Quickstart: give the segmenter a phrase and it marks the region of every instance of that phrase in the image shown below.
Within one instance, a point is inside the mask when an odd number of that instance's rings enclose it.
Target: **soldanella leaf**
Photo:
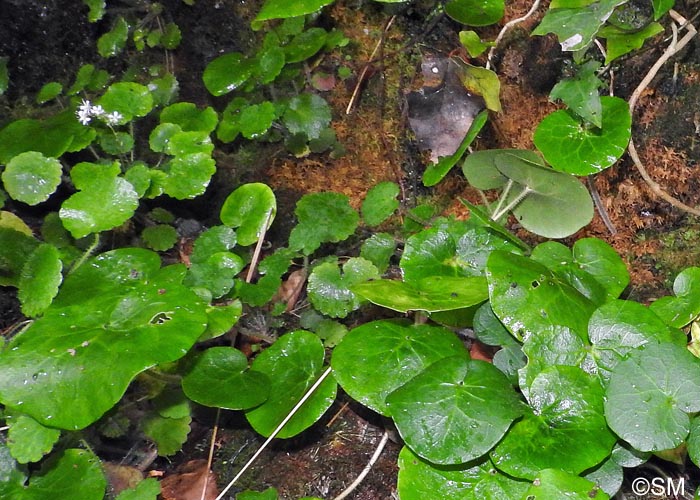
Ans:
[[[124,48],[128,39],[129,25],[125,19],[121,16],[119,16],[111,30],[100,37],[97,42],[97,49],[100,56],[107,58],[112,57],[120,53]]]
[[[212,347],[197,355],[191,360],[191,365],[182,381],[183,390],[190,399],[202,405],[221,408],[238,410],[251,408],[257,406],[266,400],[270,391],[270,381],[265,374],[248,369],[248,361],[245,355],[240,351],[231,347]]]
[[[109,165],[105,165],[83,162],[74,166],[71,171],[71,178],[75,186],[79,191],[67,199],[63,204],[59,212],[63,224],[71,233],[74,238],[80,238],[92,233],[108,230],[120,225],[130,218],[138,206],[138,196],[132,185],[119,175],[121,167],[116,162]]]
[[[249,183],[236,188],[226,199],[221,209],[220,216],[221,221],[226,225],[237,229],[237,238],[239,244],[246,246],[256,243],[261,236],[271,225],[275,217],[277,207],[275,195],[267,185],[260,183]]]
[[[347,238],[354,233],[359,221],[359,216],[349,204],[349,198],[342,194],[330,192],[308,194],[302,197],[297,204],[295,211],[298,221],[297,226],[293,228],[289,238],[290,249],[302,251],[305,255],[309,255],[319,248],[322,242],[338,242]]]
[[[441,327],[426,325],[412,325],[408,322],[396,320],[380,320],[364,324],[350,331],[333,351],[331,362],[335,378],[346,392],[354,399],[383,415],[389,415],[385,400],[388,394],[401,386],[430,365],[448,356],[468,356],[465,348],[456,336],[448,330]]]
[[[491,453],[491,458],[498,469],[514,477],[534,480],[542,469],[555,468],[574,474],[578,474],[599,464],[610,454],[616,438],[607,426],[603,405],[603,390],[598,379],[573,366],[551,366],[539,374],[532,382],[527,397],[532,411],[516,422],[504,438]]]
[[[352,290],[352,286],[380,277],[376,267],[370,262],[360,257],[350,259],[342,265],[342,275],[337,262],[325,262],[314,268],[309,277],[307,292],[312,305],[320,312],[334,318],[344,318],[352,311],[360,307],[360,298]]]
[[[214,131],[218,123],[218,117],[216,111],[210,107],[199,109],[194,103],[186,102],[178,102],[163,109],[160,114],[160,123],[172,123],[178,125],[182,131],[200,131],[208,134]]]
[[[645,346],[634,350],[614,367],[606,390],[605,413],[608,424],[613,431],[636,449],[642,451],[660,451],[673,449],[682,444],[690,433],[690,415],[700,411],[700,385],[696,376],[700,367],[700,361],[681,345],[650,343]]]
[[[156,253],[141,249],[122,249],[106,253],[88,261],[67,278],[50,307],[22,333],[16,336],[0,355],[3,370],[0,374],[0,400],[5,405],[27,414],[44,425],[68,429],[81,429],[98,419],[122,397],[129,383],[140,372],[159,363],[173,361],[182,357],[204,331],[207,320],[206,305],[188,288],[181,284],[185,269],[181,264],[160,269],[160,259]]]
[[[246,412],[246,419],[256,431],[265,436],[269,436],[307,391],[317,380],[323,372],[324,348],[320,340],[315,334],[302,330],[298,330],[282,336],[270,347],[257,356],[252,365],[252,370],[266,374],[270,381],[270,394],[268,399],[259,406]],[[322,382],[297,413],[287,422],[278,435],[281,439],[291,437],[301,432],[313,424],[322,416],[335,400],[337,387],[334,379],[328,378]]]
[[[40,153],[47,157],[57,158],[67,151],[73,140],[72,134],[66,134],[66,130],[50,122],[32,119],[20,119],[10,123],[0,131],[0,164],[8,164],[13,158],[21,153],[32,151]]]
[[[118,82],[111,85],[99,101],[107,113],[117,112],[121,114],[123,118],[119,123],[129,122],[132,118],[146,116],[153,108],[153,99],[148,87],[134,82]]]
[[[331,119],[331,109],[327,102],[321,97],[315,94],[308,93],[304,93],[294,97],[290,100],[282,117],[282,121],[291,134],[305,134],[307,139],[316,139],[320,137],[321,131],[329,126]]]
[[[163,186],[165,193],[177,199],[189,199],[194,198],[204,193],[213,175],[216,171],[215,160],[207,153],[195,153],[176,157],[167,162],[164,168],[167,174],[163,182]]]
[[[674,281],[673,288],[674,296],[661,297],[655,301],[650,305],[650,309],[668,324],[677,328],[684,327],[696,319],[700,313],[700,268],[696,267],[690,267],[685,269],[678,275]]]
[[[496,158],[502,155],[508,155],[544,166],[544,162],[535,152],[528,150],[506,149],[497,149],[493,150],[486,150],[474,151],[467,156],[462,166],[462,170],[469,184],[476,188],[481,190],[498,189],[503,187],[508,182],[508,178],[496,167]]]
[[[33,205],[46,201],[59,185],[61,181],[62,168],[58,159],[46,157],[42,153],[34,151],[28,151],[13,157],[6,166],[2,174],[5,191],[15,200]]]
[[[465,463],[483,456],[499,442],[515,419],[522,415],[525,405],[504,374],[491,364],[462,355],[445,358],[429,366],[405,384],[387,396],[386,404],[401,436],[408,447],[421,457],[431,462],[444,465]]]
[[[326,42],[328,33],[323,28],[310,28],[295,36],[284,48],[286,60],[287,63],[292,63],[304,61],[315,54],[323,47]]]
[[[597,173],[613,165],[624,154],[631,135],[631,117],[627,102],[617,97],[604,96],[600,98],[602,107],[602,128],[587,126],[566,110],[555,111],[542,120],[535,131],[534,142],[547,161],[555,170],[581,176]]]

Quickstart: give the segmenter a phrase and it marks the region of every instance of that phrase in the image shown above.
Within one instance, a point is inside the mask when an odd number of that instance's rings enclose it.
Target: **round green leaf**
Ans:
[[[127,153],[133,149],[134,144],[134,140],[132,136],[125,132],[116,132],[112,133],[111,131],[103,134],[99,137],[100,146],[107,154],[116,155]]]
[[[618,253],[608,244],[604,241],[596,238],[584,238],[577,241],[574,245],[572,251],[574,262],[583,270],[594,277],[606,290],[609,298],[617,298],[629,284],[630,278],[626,265]]]
[[[369,190],[362,204],[362,216],[366,224],[370,226],[377,226],[393,214],[400,204],[396,198],[399,193],[399,187],[396,183],[390,182],[383,182],[376,185]]]
[[[63,86],[58,82],[49,82],[41,87],[41,88],[37,94],[36,99],[37,104],[43,104],[55,98],[63,92]]]
[[[265,47],[259,55],[257,76],[261,84],[268,84],[274,81],[283,69],[285,64],[285,50],[277,45],[273,45],[268,47]]]
[[[65,128],[52,125],[49,120],[43,121],[31,119],[21,119],[10,123],[0,131],[0,164],[8,164],[13,158],[21,153],[32,151],[39,152],[48,157],[57,158],[67,151],[73,140],[71,134],[66,132]]]
[[[442,500],[471,500],[498,499],[505,500],[522,498],[529,485],[528,482],[514,480],[496,470],[488,460],[473,462],[464,465],[442,466],[428,462],[413,453],[408,447],[404,447],[399,454],[398,463],[399,468],[398,481],[398,492],[402,500],[423,500],[433,498],[438,498]]]
[[[342,241],[352,235],[357,227],[359,219],[357,212],[350,206],[348,197],[342,194],[330,192],[308,194],[302,197],[297,204],[295,211],[298,221],[297,226],[293,228],[289,238],[289,247],[294,250],[301,250],[305,255],[309,255],[319,248],[321,243]]]
[[[111,30],[100,37],[97,42],[97,49],[99,54],[104,58],[108,58],[119,54],[124,48],[128,39],[129,25],[125,19],[121,16],[119,16]]]
[[[62,167],[58,159],[45,157],[41,152],[29,151],[20,154],[12,158],[3,171],[2,178],[5,189],[12,199],[31,205],[35,205],[47,200],[61,182]]]
[[[194,359],[191,367],[183,378],[182,387],[187,397],[200,404],[207,406],[236,410],[252,408],[264,402],[267,398],[270,391],[270,382],[267,376],[262,373],[248,369],[248,362],[246,356],[240,351],[231,347],[212,347],[197,355]]]
[[[31,476],[29,483],[16,498],[20,500],[29,500],[49,498],[71,498],[77,500],[103,500],[107,484],[99,459],[93,454],[88,451],[79,449],[67,449],[51,457],[43,464],[40,470]],[[76,490],[76,485],[80,486]]]
[[[307,291],[311,303],[319,312],[334,318],[344,318],[352,311],[360,307],[360,298],[350,288],[354,285],[365,282],[371,279],[379,278],[379,273],[376,267],[370,262],[362,258],[351,258],[342,266],[342,275],[336,262],[326,262],[315,267],[309,277]]]
[[[321,131],[329,126],[331,119],[331,109],[327,102],[321,97],[315,94],[306,93],[293,97],[290,101],[282,119],[285,125],[291,134],[305,134],[307,139],[318,139],[321,135]]]
[[[190,431],[191,416],[187,415],[183,417],[175,418],[166,418],[160,415],[152,414],[145,418],[141,425],[144,434],[152,441],[156,444],[159,456],[164,456],[173,455],[181,450],[183,444],[187,441],[187,437]]]
[[[207,132],[199,131],[176,131],[169,139],[165,147],[165,151],[167,154],[179,157],[200,153],[211,155],[213,149],[213,145]]]
[[[618,492],[622,485],[623,481],[623,469],[611,456],[591,471],[588,472],[583,476],[594,483],[608,495],[612,497]]]
[[[18,297],[22,305],[22,313],[29,317],[37,316],[47,309],[58,291],[59,286],[62,280],[62,271],[63,267],[58,249],[50,244],[41,244],[31,253],[22,270],[18,287]]]
[[[354,399],[383,415],[387,415],[388,411],[385,402],[387,395],[405,383],[433,363],[445,357],[458,355],[465,356],[466,351],[457,337],[445,328],[426,325],[410,325],[406,322],[399,321],[382,320],[364,324],[350,331],[333,351],[331,362],[335,377],[346,392]]]
[[[246,139],[255,139],[262,136],[269,130],[277,116],[277,110],[274,104],[268,101],[265,101],[259,104],[252,104],[243,108],[239,116],[240,132]]]
[[[58,441],[60,434],[60,430],[46,427],[40,424],[29,416],[22,414],[15,415],[9,412],[6,416],[9,427],[7,445],[11,451],[13,457],[20,463],[38,462],[43,456],[51,451],[54,445]]]
[[[632,351],[627,358],[621,361],[613,368],[606,392],[605,413],[610,428],[638,451],[661,451],[675,448],[684,442],[690,430],[690,413],[700,412],[700,384],[696,375],[700,369],[700,361],[684,347],[668,343],[663,344],[652,343]]]
[[[396,247],[396,242],[393,236],[387,233],[376,233],[363,242],[360,252],[360,256],[372,262],[380,273],[384,273],[389,266],[389,262],[395,251]]]
[[[219,252],[213,254],[203,261],[197,262],[193,262],[189,269],[185,280],[185,284],[191,287],[198,287],[208,289],[214,298],[221,297],[230,291],[234,285],[234,277],[241,271],[244,266],[243,260],[236,254],[229,252]]]
[[[162,110],[160,116],[160,124],[170,123],[178,125],[182,131],[196,131],[205,132],[208,134],[214,131],[218,122],[218,117],[216,111],[210,107],[199,109],[194,103],[186,102],[178,102],[167,107]]]
[[[287,63],[294,63],[304,61],[318,52],[325,44],[328,33],[323,28],[311,28],[297,35],[284,47]]]
[[[503,373],[491,364],[462,355],[446,358],[434,363],[389,395],[386,400],[387,407],[403,440],[416,454],[436,464],[461,464],[481,457],[498,443],[516,418],[522,415],[524,407],[521,399]]]
[[[174,135],[182,131],[181,127],[177,124],[166,122],[167,123],[162,123],[154,128],[149,136],[149,145],[152,151],[157,152],[165,152],[168,147],[170,141]]]
[[[74,194],[63,203],[59,213],[64,225],[71,233],[74,238],[80,238],[92,233],[108,230],[120,225],[130,218],[138,206],[138,196],[132,185],[123,178],[118,176],[120,172],[119,164],[103,165],[83,162],[74,166],[71,171],[71,176],[74,186],[80,191]]]
[[[234,247],[237,242],[237,236],[234,230],[226,226],[214,226],[201,233],[195,241],[193,251],[190,258],[193,263],[205,262],[213,255],[221,252],[225,252]]]
[[[563,238],[571,235],[590,222],[593,217],[593,202],[585,186],[575,177],[529,162],[512,157],[497,156],[495,162],[498,169],[503,175],[516,182],[520,189],[513,189],[506,200],[506,204],[515,203],[517,197],[525,195],[524,199],[515,205],[513,212],[519,222],[530,231],[549,238]]]
[[[216,171],[216,166],[214,161],[209,154],[203,153],[195,153],[173,158],[166,165],[167,176],[164,181],[164,185],[165,193],[177,199],[189,199],[194,198],[204,193],[213,175]]]
[[[210,93],[215,96],[220,96],[235,90],[245,83],[252,75],[256,66],[255,61],[247,59],[240,53],[236,52],[232,52],[220,56],[211,61],[206,67],[203,74],[203,79],[205,86]]]
[[[257,22],[273,19],[297,17],[316,12],[325,6],[333,2],[333,0],[299,0],[292,2],[285,0],[266,0],[257,16],[255,20]]]
[[[237,233],[238,244],[246,246],[256,243],[263,233],[269,228],[273,221],[276,213],[276,201],[274,193],[267,185],[260,183],[251,183],[240,186],[228,196],[223,205],[220,214],[221,221],[227,226],[238,228]]]
[[[599,375],[606,381],[617,364],[628,356],[630,351],[649,343],[665,342],[685,345],[686,340],[683,334],[668,327],[658,316],[641,304],[629,301],[617,300],[603,305],[592,314],[589,324],[589,338],[593,346],[591,352],[598,367]]]
[[[673,290],[675,297],[663,297],[657,300],[650,305],[650,309],[668,324],[678,328],[685,326],[697,318],[700,313],[700,267],[689,267],[681,272],[674,281]]]
[[[474,26],[486,26],[498,22],[503,17],[504,11],[504,0],[450,0],[445,5],[445,13],[455,20],[463,24]]]
[[[688,455],[695,465],[700,464],[700,416],[696,415],[691,418],[690,425],[690,432],[687,441],[688,451]]]
[[[559,469],[552,468],[548,468],[539,472],[532,484],[523,497],[529,500],[547,500],[564,498],[574,500],[607,500],[611,497],[592,481],[564,471]]]
[[[178,237],[177,231],[172,226],[165,224],[158,224],[158,225],[146,227],[141,234],[141,238],[148,247],[156,251],[166,251],[173,247],[177,241]]]
[[[594,309],[594,305],[586,298],[544,266],[530,259],[510,253],[496,250],[491,255],[487,264],[487,274],[492,310],[501,321],[518,340],[525,340],[532,335],[546,335],[554,331],[556,325],[568,327],[586,341],[588,321]]]
[[[173,361],[182,357],[204,331],[207,322],[206,305],[188,288],[180,284],[185,270],[181,264],[160,269],[160,256],[147,250],[130,248],[108,252],[88,261],[67,277],[50,307],[0,353],[0,402],[23,412],[45,425],[68,429],[81,429],[95,421],[120,400],[130,382],[138,373],[157,364]]]
[[[414,284],[392,280],[377,280],[352,286],[352,291],[373,303],[400,312],[405,313],[409,311],[423,311],[430,312],[451,311],[471,307],[484,301],[489,297],[485,279],[481,277],[463,277],[435,276],[425,278]]]
[[[491,458],[500,470],[515,477],[534,479],[541,470],[554,467],[575,474],[591,468],[603,461],[610,454],[616,438],[608,428],[603,411],[603,390],[597,379],[587,374],[577,367],[569,366],[552,366],[539,374],[530,386],[528,397],[532,412],[514,424],[505,437],[491,453]]]
[[[503,175],[496,166],[495,159],[502,156],[504,161],[506,162],[514,158],[520,158],[527,161],[544,165],[540,157],[535,153],[529,150],[507,149],[499,149],[495,150],[488,150],[474,151],[467,156],[462,166],[463,172],[468,182],[474,187],[481,190],[500,189],[507,183],[508,178]]]
[[[250,425],[259,433],[267,437],[277,427],[323,372],[324,348],[318,337],[310,332],[299,330],[282,336],[274,344],[259,355],[252,364],[252,370],[266,374],[270,382],[270,396],[263,404],[245,413]],[[322,382],[301,408],[285,425],[276,437],[283,438],[291,437],[303,431],[317,421],[331,405],[335,399],[337,387],[335,382],[331,377]]]
[[[631,135],[631,117],[627,102],[617,97],[603,96],[601,100],[602,108],[602,127],[598,128],[583,123],[567,110],[560,110],[550,114],[541,121],[534,134],[534,142],[549,164],[556,170],[582,176],[597,173],[611,166],[624,154]]]
[[[123,116],[122,123],[129,121],[134,117],[142,117],[147,115],[153,108],[153,99],[147,86],[132,82],[119,82],[111,85],[99,101],[107,113],[118,112]]]

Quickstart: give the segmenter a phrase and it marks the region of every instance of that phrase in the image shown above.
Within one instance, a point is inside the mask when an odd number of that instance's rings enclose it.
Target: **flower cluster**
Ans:
[[[117,125],[123,117],[119,112],[115,111],[111,113],[106,113],[102,106],[98,105],[93,106],[90,101],[84,99],[76,112],[76,115],[81,124],[88,125],[93,117],[101,119],[110,126]]]

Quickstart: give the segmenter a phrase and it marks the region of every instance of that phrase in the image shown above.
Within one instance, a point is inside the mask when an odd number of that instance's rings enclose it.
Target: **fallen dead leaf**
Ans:
[[[215,500],[219,493],[216,484],[216,477],[214,473],[208,470],[206,460],[193,460],[184,464],[177,469],[177,472],[166,477],[161,482],[161,495],[164,500],[202,500]],[[202,498],[202,491],[205,485],[205,480],[207,488],[205,495]]]

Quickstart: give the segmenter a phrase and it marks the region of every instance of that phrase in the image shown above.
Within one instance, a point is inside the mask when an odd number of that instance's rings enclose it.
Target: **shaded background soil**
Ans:
[[[469,216],[458,196],[479,203],[480,199],[456,169],[430,193],[419,184],[425,158],[418,152],[406,121],[405,94],[420,85],[419,67],[424,54],[446,55],[458,48],[460,26],[443,17],[430,26],[425,20],[433,3],[419,1],[404,9],[373,3],[342,1],[325,10],[320,22],[341,29],[352,42],[344,50],[322,55],[308,71],[348,66],[354,75],[323,95],[334,106],[333,128],[348,154],[334,160],[324,154],[295,159],[276,145],[242,144],[218,145],[215,153],[219,170],[205,197],[184,204],[181,214],[208,224],[215,219],[224,196],[241,182],[262,181],[271,185],[278,196],[279,213],[272,236],[273,244],[284,241],[292,224],[293,204],[304,193],[330,190],[347,194],[357,209],[369,188],[381,180],[400,181],[406,208],[429,198],[443,212],[463,219]],[[627,296],[644,303],[667,293],[675,273],[700,261],[700,219],[679,212],[653,196],[627,157],[593,180],[617,234],[610,233],[597,213],[592,223],[566,242],[593,235],[609,242],[624,257],[633,278]],[[110,28],[111,17],[94,24],[87,23],[87,10],[79,0],[1,0],[0,5],[0,56],[9,57],[10,88],[0,99],[0,126],[26,114],[35,92],[49,80],[69,85],[79,65],[89,62],[105,64],[96,54],[95,39]],[[351,404],[341,395],[322,422],[296,439],[276,443],[245,476],[238,489],[276,487],[285,499],[311,495],[330,498],[342,491],[362,470],[383,432],[381,419]],[[675,196],[691,206],[700,205],[700,177],[697,170],[700,157],[700,47],[696,38],[687,49],[665,67],[639,102],[633,128],[640,155],[653,178]],[[547,8],[543,5],[536,16],[512,30],[498,49],[494,67],[501,79],[503,113],[493,114],[473,147],[477,148],[532,148],[532,133],[539,121],[558,106],[548,101],[548,93],[565,70],[567,60],[553,37],[528,37]],[[235,50],[246,52],[257,45],[261,35],[248,29],[259,3],[232,0],[200,1],[189,7],[179,0],[164,0],[164,18],[178,23],[185,41],[172,55],[181,99],[222,109],[227,101],[206,94],[200,78],[206,64],[220,53]],[[224,414],[216,446],[214,470],[222,486],[262,442],[235,414]],[[662,34],[635,55],[614,65],[614,95],[627,98],[666,45]],[[391,442],[353,499],[394,499],[398,445]],[[214,414],[202,409],[195,417],[188,445],[170,461],[158,460],[152,467],[169,473],[190,460],[206,457]],[[0,294],[0,329],[4,331],[22,319],[14,293],[4,288]],[[133,52],[107,62],[105,68],[115,75],[150,61]],[[663,463],[664,471],[697,484],[697,471]],[[528,1],[508,2],[504,22],[522,15],[531,7]],[[378,58],[368,64],[368,78],[358,80],[380,38],[384,40]],[[40,216],[35,209],[9,204],[9,208],[26,217]],[[362,90],[350,115],[344,111],[359,82]],[[690,18],[697,3],[680,2],[675,8]],[[148,2],[113,2],[120,9],[144,8]],[[483,39],[495,39],[499,25],[478,30]],[[390,30],[384,29],[392,14],[398,14]],[[533,242],[532,235],[518,234]]]

